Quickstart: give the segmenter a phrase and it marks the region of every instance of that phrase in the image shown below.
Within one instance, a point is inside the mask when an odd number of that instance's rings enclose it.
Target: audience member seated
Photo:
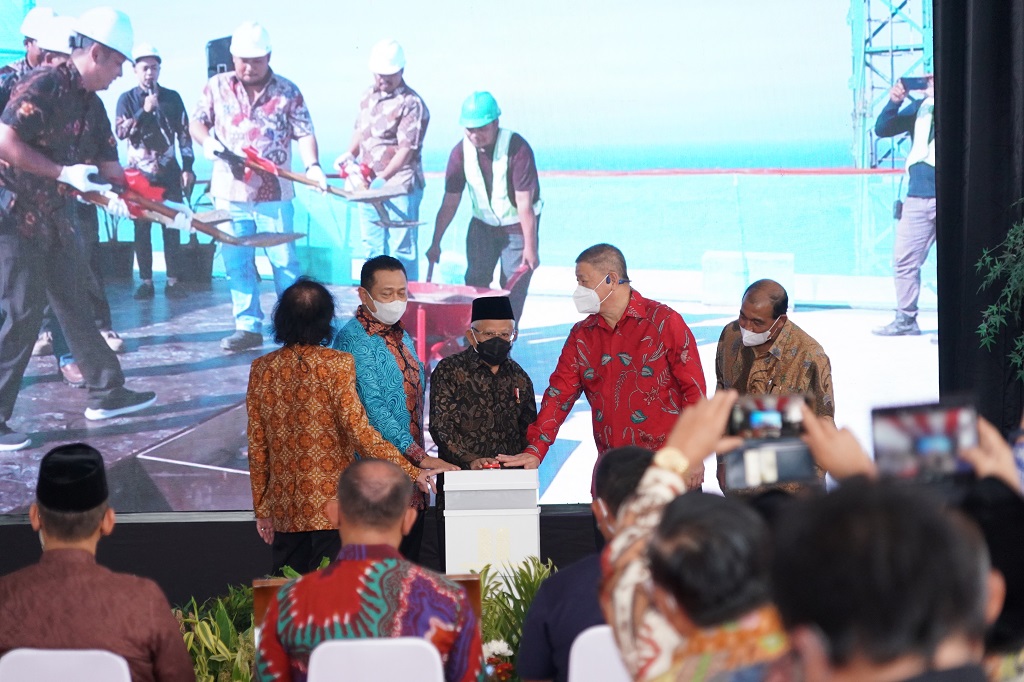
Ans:
[[[557,572],[545,581],[537,592],[525,620],[516,663],[519,677],[525,682],[548,680],[563,682],[567,679],[570,649],[577,636],[588,627],[606,623],[598,599],[601,577],[600,554],[594,553]],[[596,497],[591,505],[600,531],[607,543],[615,534],[616,517],[621,506],[635,491],[641,477],[650,464],[653,454],[650,450],[634,446],[625,446],[608,451],[598,464],[595,475]]]
[[[960,515],[943,509],[942,501],[930,491],[910,484],[883,479],[877,483],[865,480],[847,482],[832,494],[796,503],[777,527],[772,579],[775,599],[787,628],[792,646],[791,669],[779,679],[876,681],[985,680],[981,664],[986,623],[996,618],[1002,603],[1002,588],[989,574],[989,555],[976,527]]]
[[[759,679],[767,665],[786,651],[786,641],[777,613],[769,602],[770,543],[766,526],[759,516],[742,501],[694,492],[684,495],[684,476],[691,461],[701,461],[714,450],[726,450],[739,444],[737,438],[721,438],[737,392],[720,390],[711,401],[702,400],[682,412],[664,446],[655,455],[636,492],[618,514],[618,531],[608,550],[602,601],[604,612],[615,633],[625,664],[636,680],[699,680]]]
[[[112,533],[115,525],[115,512],[107,503],[108,491],[103,459],[98,451],[84,443],[57,446],[41,459],[36,499],[29,508],[30,527],[39,534],[43,552],[40,562],[0,578],[0,656],[15,648],[66,649],[105,649],[126,658],[134,682],[194,682],[195,674],[178,625],[160,588],[151,580],[113,572],[97,564],[95,556],[99,539]]]
[[[265,619],[256,662],[257,679],[264,682],[285,680],[305,682],[310,654],[319,643],[331,639],[410,636],[427,638],[440,652],[447,682],[471,682],[479,679],[483,664],[479,627],[464,589],[442,576],[405,560],[398,552],[399,545],[416,520],[417,508],[410,506],[413,487],[407,475],[395,464],[384,460],[362,459],[348,466],[339,478],[336,504],[328,503],[328,514],[339,529],[343,545],[337,560],[327,567],[286,584],[271,600]]]

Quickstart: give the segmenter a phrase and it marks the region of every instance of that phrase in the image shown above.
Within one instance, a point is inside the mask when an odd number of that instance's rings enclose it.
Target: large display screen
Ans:
[[[922,335],[878,336],[871,331],[894,320],[894,202],[907,195],[906,136],[878,139],[873,132],[894,80],[931,71],[930,0],[911,0],[896,10],[870,0],[738,0],[726,3],[658,0],[646,3],[523,0],[505,4],[450,0],[343,3],[316,0],[290,5],[264,0],[236,3],[121,1],[120,7],[132,17],[137,42],[154,43],[162,55],[161,85],[178,91],[191,115],[207,77],[206,42],[227,36],[244,20],[259,20],[270,30],[273,70],[298,85],[313,117],[321,164],[328,169],[351,138],[361,96],[373,84],[367,61],[371,45],[390,36],[402,43],[408,61],[403,77],[429,107],[430,119],[422,150],[426,181],[419,226],[420,280],[427,272],[426,252],[444,192],[444,173],[450,152],[464,138],[458,115],[464,98],[475,90],[491,91],[501,107],[500,125],[523,135],[535,153],[544,205],[539,237],[540,266],[533,277],[512,355],[529,373],[540,398],[577,313],[572,301],[575,257],[588,246],[605,241],[623,250],[634,289],[679,311],[695,335],[709,391],[714,391],[716,346],[723,327],[736,319],[745,286],[763,277],[777,280],[790,292],[790,318],[818,341],[832,360],[837,424],[850,426],[869,446],[871,407],[938,399],[934,249],[924,263],[917,321]],[[157,405],[134,415],[98,422],[84,419],[88,391],[64,384],[52,354],[31,359],[9,425],[32,436],[31,448],[0,454],[0,513],[22,513],[32,499],[39,459],[54,444],[84,439],[106,456],[118,512],[245,510],[252,507],[247,461],[245,395],[251,359],[275,349],[269,335],[262,349],[227,354],[219,341],[234,330],[231,299],[220,251],[193,244],[186,249],[194,278],[213,271],[211,283],[192,282],[187,299],[164,297],[165,262],[160,231],[153,229],[155,298],[135,300],[139,266],[132,262],[133,226],[101,217],[98,256],[115,329],[125,341],[120,360],[130,388],[157,391]],[[298,187],[294,204],[299,254],[307,273],[331,285],[344,323],[359,304],[354,289],[363,255],[357,206]],[[542,505],[587,502],[596,455],[589,404],[581,396],[540,468]],[[470,200],[466,195],[444,239],[433,282],[455,288],[464,284]],[[431,361],[458,348],[462,312],[427,304],[421,324],[410,324]],[[128,64],[122,77],[101,95],[112,121],[118,96],[138,83]],[[276,299],[267,260],[258,253],[264,312]],[[82,0],[55,0],[49,4],[60,14],[76,15],[95,3]],[[209,179],[211,166],[197,145],[197,175]],[[711,458],[705,489],[717,489]]]

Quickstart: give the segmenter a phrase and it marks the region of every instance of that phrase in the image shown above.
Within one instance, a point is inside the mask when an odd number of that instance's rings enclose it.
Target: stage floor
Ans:
[[[166,300],[158,279],[156,299],[142,302],[132,299],[134,284],[119,282],[106,286],[116,328],[125,340],[125,352],[120,357],[129,389],[157,391],[158,404],[138,414],[95,423],[84,418],[88,392],[62,384],[53,357],[32,358],[10,426],[33,435],[32,448],[14,453],[0,453],[0,513],[22,513],[33,496],[40,458],[55,444],[85,440],[104,453],[110,472],[112,503],[120,512],[149,512],[252,509],[246,454],[245,394],[251,360],[277,347],[268,339],[262,348],[234,355],[220,350],[219,341],[233,330],[227,281],[215,279],[209,291],[196,291],[186,300]],[[791,317],[822,344],[832,359],[839,423],[849,425],[865,442],[870,443],[869,416],[872,405],[929,401],[938,396],[936,314],[921,313],[922,337],[884,338],[871,336],[870,328],[890,321],[891,311],[798,307]],[[541,468],[542,504],[588,503],[591,473],[595,457],[588,404],[580,399]],[[530,296],[513,355],[532,376],[538,394],[543,391],[569,328],[578,319],[568,296]],[[735,309],[665,301],[681,312],[696,335],[709,390],[713,392],[715,346],[722,327],[735,318]],[[359,304],[353,287],[333,287],[343,324]],[[268,315],[275,299],[272,283],[264,280],[262,302]],[[706,489],[715,490],[713,458],[708,467]]]

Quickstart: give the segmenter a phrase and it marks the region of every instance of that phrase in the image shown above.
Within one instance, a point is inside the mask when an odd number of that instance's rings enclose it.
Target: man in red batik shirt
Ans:
[[[504,465],[537,468],[580,394],[585,393],[592,410],[594,433],[599,459],[610,448],[635,445],[654,450],[660,448],[682,409],[703,397],[707,388],[694,336],[679,314],[667,306],[643,297],[631,288],[622,251],[610,244],[598,244],[583,251],[576,260],[577,289],[573,296],[578,311],[590,315],[572,327],[544,396],[537,419],[527,432],[528,445],[522,453],[497,456]],[[694,462],[686,476],[688,490],[701,486],[704,475],[703,461]]]

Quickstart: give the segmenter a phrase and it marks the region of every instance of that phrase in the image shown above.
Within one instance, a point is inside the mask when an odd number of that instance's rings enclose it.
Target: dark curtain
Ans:
[[[1007,357],[1021,326],[1013,321],[990,352],[981,348],[976,331],[984,308],[996,300],[996,291],[978,292],[981,279],[974,268],[983,248],[991,248],[1003,240],[1009,227],[1022,217],[1022,207],[1014,204],[1024,197],[1024,0],[934,0],[935,15],[937,227],[940,387],[942,395],[969,391],[978,395],[980,412],[1004,431],[1016,427],[1021,417],[1023,387]]]

